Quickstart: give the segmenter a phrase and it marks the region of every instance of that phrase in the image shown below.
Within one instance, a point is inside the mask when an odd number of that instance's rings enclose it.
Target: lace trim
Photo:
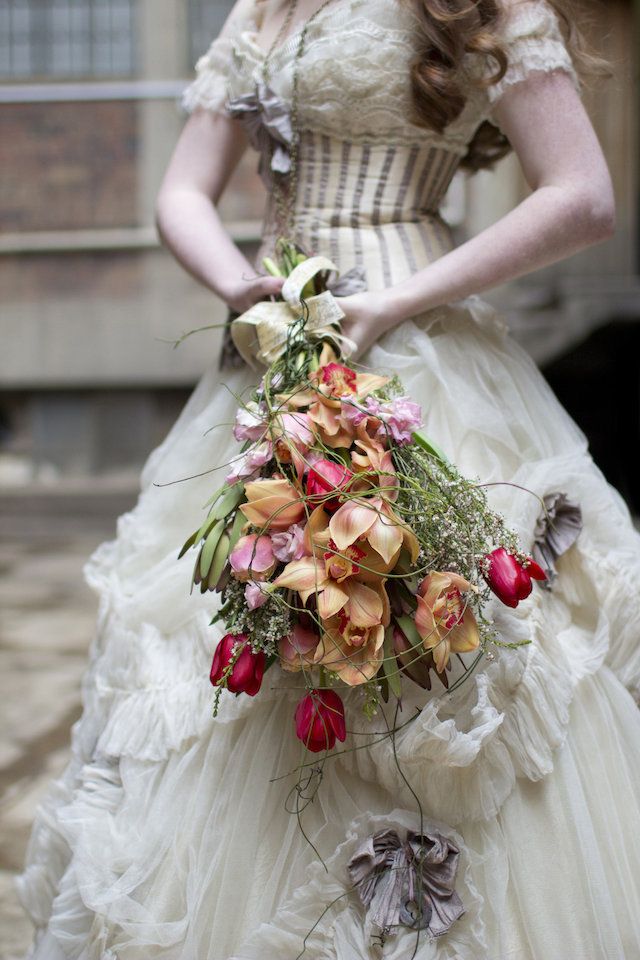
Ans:
[[[228,96],[228,85],[230,68],[234,46],[233,38],[229,37],[218,37],[213,42],[206,53],[196,62],[196,78],[183,92],[181,98],[181,106],[184,111],[191,114],[198,106],[216,112],[222,112]]]
[[[575,86],[579,90],[578,78],[567,49],[560,40],[524,38],[519,40],[509,47],[510,65],[504,78],[498,83],[487,88],[487,97],[492,106],[496,104],[508,88],[523,81],[533,72],[550,72],[561,70],[570,76]]]

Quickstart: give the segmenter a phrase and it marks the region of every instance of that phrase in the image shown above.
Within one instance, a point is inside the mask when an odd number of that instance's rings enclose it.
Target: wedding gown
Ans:
[[[413,318],[384,336],[364,360],[372,368],[400,374],[407,392],[423,406],[426,430],[466,475],[527,487],[542,496],[560,490],[581,505],[585,525],[576,544],[561,559],[553,590],[538,589],[514,611],[495,603],[492,611],[503,640],[533,642],[516,650],[502,649],[449,698],[437,681],[429,694],[409,682],[401,720],[418,707],[420,716],[397,735],[397,755],[428,821],[457,842],[461,852],[457,886],[466,914],[436,941],[404,928],[389,937],[383,952],[365,928],[363,908],[350,886],[345,865],[358,844],[377,829],[418,827],[417,803],[400,776],[388,741],[370,745],[357,688],[346,697],[347,725],[360,748],[327,762],[316,797],[300,816],[314,851],[285,805],[301,755],[291,716],[300,695],[299,677],[273,667],[257,697],[223,695],[220,714],[212,720],[208,668],[220,631],[208,626],[217,598],[189,594],[192,559],[176,557],[220,474],[167,486],[160,485],[226,463],[237,449],[227,426],[255,373],[207,370],[179,420],[144,468],[140,502],[118,522],[117,539],[100,547],[86,566],[87,580],[101,594],[99,625],[84,686],[84,713],[73,732],[73,760],[40,809],[18,890],[38,929],[32,958],[57,960],[293,960],[302,952],[310,960],[604,960],[640,957],[640,716],[632,695],[640,695],[640,543],[621,500],[591,461],[584,438],[489,305],[473,298]],[[539,0],[515,5],[503,28],[510,68],[498,86],[470,90],[466,108],[441,136],[410,122],[409,68],[415,31],[410,10],[395,0],[336,0],[311,24],[300,68],[300,158],[295,227],[309,250],[329,255],[342,271],[364,267],[370,290],[396,283],[450,249],[452,237],[437,210],[467,143],[507,88],[535,71],[573,70],[553,13]],[[263,56],[248,3],[200,61],[184,103],[220,112],[228,101],[254,92]],[[494,486],[490,497],[530,549],[540,503],[516,486]],[[270,83],[274,94],[288,103],[299,30],[272,57]],[[269,250],[274,227],[268,212],[264,247]],[[465,70],[487,69],[467,54]]]

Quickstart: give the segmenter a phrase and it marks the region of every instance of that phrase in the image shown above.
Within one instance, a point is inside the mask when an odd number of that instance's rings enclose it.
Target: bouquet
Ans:
[[[293,716],[297,737],[314,753],[330,750],[347,736],[342,690],[357,687],[364,689],[363,710],[372,718],[381,702],[401,697],[405,682],[431,689],[432,677],[449,690],[465,680],[499,640],[485,609],[492,593],[511,608],[530,595],[533,579],[546,579],[540,566],[520,550],[516,536],[489,506],[482,483],[464,477],[422,430],[421,407],[406,395],[399,378],[358,368],[348,360],[327,287],[333,265],[322,258],[308,258],[294,245],[279,241],[278,262],[264,261],[270,272],[287,276],[284,292],[297,291],[284,332],[261,341],[261,359],[270,358],[268,369],[250,399],[239,403],[233,433],[241,446],[223,486],[210,497],[206,519],[182,547],[198,549],[192,582],[202,590],[220,593],[222,603],[212,622],[222,622],[226,631],[214,654],[210,678],[216,688],[214,714],[223,690],[256,697],[271,666],[300,674],[305,690]],[[452,658],[458,659],[462,671],[452,687],[449,680]],[[247,320],[241,317],[237,340],[247,349]]]

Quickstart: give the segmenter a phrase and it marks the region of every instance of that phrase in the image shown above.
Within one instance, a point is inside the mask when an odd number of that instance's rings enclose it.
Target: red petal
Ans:
[[[297,707],[295,713],[296,734],[298,738],[304,741],[308,736],[315,710],[315,707],[311,696],[308,694],[302,698]]]
[[[320,695],[327,709],[325,711],[327,717],[328,723],[338,740],[344,742],[346,738],[346,729],[344,707],[342,700],[336,692],[332,690],[322,690]]]
[[[547,579],[547,576],[543,569],[534,561],[530,559],[530,560],[526,568],[527,572],[533,579],[541,581]]]

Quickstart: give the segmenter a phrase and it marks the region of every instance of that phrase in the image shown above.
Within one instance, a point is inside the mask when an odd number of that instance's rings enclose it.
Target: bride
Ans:
[[[632,695],[640,695],[640,543],[622,503],[591,461],[582,435],[479,293],[610,237],[615,214],[606,163],[580,99],[580,75],[590,66],[569,13],[545,0],[241,0],[203,59],[183,101],[191,114],[176,148],[158,198],[158,225],[165,243],[187,270],[238,313],[279,292],[283,281],[256,272],[226,234],[215,207],[248,142],[259,150],[262,173],[270,188],[262,254],[285,232],[310,252],[329,256],[355,287],[334,290],[346,317],[343,326],[367,367],[400,374],[408,393],[422,404],[426,427],[463,473],[493,484],[491,499],[530,550],[540,507],[522,486],[555,503],[578,503],[584,524],[578,540],[558,559],[556,579],[515,609],[497,608],[493,617],[504,642],[533,642],[498,652],[452,695],[415,688],[402,708],[420,715],[397,735],[394,755],[387,740],[342,753],[326,764],[313,803],[295,795],[287,775],[300,761],[290,714],[299,695],[297,677],[274,666],[257,698],[224,696],[213,720],[207,670],[219,636],[210,625],[216,598],[189,596],[190,562],[175,557],[211,490],[211,469],[230,460],[236,448],[224,425],[233,421],[236,400],[259,375],[235,363],[221,375],[211,366],[172,431],[145,466],[139,503],[89,561],[85,576],[101,596],[98,629],[84,686],[84,715],[73,731],[73,760],[40,809],[18,889],[38,931],[31,956],[39,960],[367,960],[631,960],[640,954],[640,717]],[[430,826],[460,851],[455,884],[464,914],[436,939],[402,924],[378,937],[349,879],[347,863],[374,832],[418,830],[417,800]],[[532,191],[514,211],[456,249],[438,209],[457,166],[485,167],[512,147]]]

